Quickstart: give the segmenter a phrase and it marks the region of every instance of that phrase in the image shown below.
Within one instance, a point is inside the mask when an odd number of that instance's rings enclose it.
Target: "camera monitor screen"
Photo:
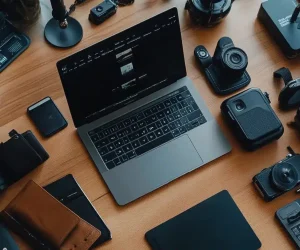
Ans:
[[[96,44],[58,62],[57,66],[69,105],[75,126],[77,127],[94,120],[156,91],[173,83],[186,75],[186,71],[177,9],[173,8],[148,20]]]

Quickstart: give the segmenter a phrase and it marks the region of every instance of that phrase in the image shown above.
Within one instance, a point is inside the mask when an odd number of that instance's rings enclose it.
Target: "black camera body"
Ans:
[[[290,152],[286,157],[286,158],[282,160],[270,167],[262,170],[261,172],[253,177],[253,182],[256,188],[262,196],[265,201],[271,201],[295,187],[300,184],[300,154],[295,154],[291,148],[288,148]]]
[[[97,24],[97,25],[102,23],[110,17],[116,13],[117,9],[117,5],[113,2],[109,0],[105,0],[105,1],[95,7],[90,10],[89,19],[92,23]]]
[[[204,71],[209,82],[213,88],[216,93],[221,95],[225,95],[229,94],[246,86],[250,83],[251,79],[249,75],[246,70],[248,63],[248,57],[246,53],[241,49],[236,47],[233,42],[229,37],[224,37],[219,40],[213,57],[211,57],[209,53],[205,47],[201,45],[196,47],[194,54],[201,67]]]
[[[187,0],[187,2],[185,8],[188,11],[192,21],[196,24],[198,24],[206,26],[213,26],[219,23],[224,18],[228,15],[231,9],[232,4],[233,0]]]

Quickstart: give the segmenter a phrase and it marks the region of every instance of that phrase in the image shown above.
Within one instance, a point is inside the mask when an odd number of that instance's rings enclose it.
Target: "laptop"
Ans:
[[[57,66],[75,127],[82,141],[116,201],[120,205],[124,205],[217,158],[229,152],[231,147],[191,81],[187,76],[184,58],[178,13],[177,8],[173,8],[66,58],[58,62]]]

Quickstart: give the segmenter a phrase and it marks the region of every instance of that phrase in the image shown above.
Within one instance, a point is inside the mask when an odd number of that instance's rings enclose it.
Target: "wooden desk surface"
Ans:
[[[131,6],[119,8],[117,14],[99,26],[92,25],[87,19],[89,10],[100,1],[90,0],[78,7],[73,15],[82,24],[84,31],[84,39],[73,49],[62,50],[53,48],[44,41],[43,30],[51,15],[50,1],[42,0],[42,13],[39,21],[26,32],[32,39],[31,47],[0,75],[0,141],[7,141],[9,130],[14,129],[23,132],[29,129],[34,132],[51,156],[47,162],[0,195],[0,209],[4,208],[9,201],[13,198],[29,179],[33,179],[41,185],[45,185],[69,173],[73,174],[112,232],[113,238],[99,249],[135,250],[150,249],[144,238],[144,234],[150,229],[224,189],[228,190],[261,241],[264,249],[281,250],[293,249],[295,247],[274,218],[275,210],[300,197],[291,191],[270,203],[264,202],[253,187],[251,181],[252,177],[264,168],[270,166],[287,155],[286,146],[291,145],[296,152],[300,152],[299,134],[285,125],[294,118],[295,110],[284,112],[279,110],[277,98],[284,83],[273,80],[273,71],[283,66],[289,67],[295,77],[300,75],[299,58],[291,61],[286,59],[256,18],[262,0],[239,0],[234,3],[231,12],[224,22],[214,28],[207,29],[194,26],[184,10],[185,0],[138,0]],[[56,62],[63,58],[165,10],[176,5],[179,11],[188,76],[193,79],[196,87],[228,138],[233,148],[231,153],[201,168],[190,173],[146,196],[124,207],[118,206],[97,171],[80,141],[73,124],[56,67]],[[243,151],[225,124],[220,113],[220,104],[226,98],[217,96],[213,93],[197,66],[193,56],[193,50],[197,45],[204,44],[212,54],[218,40],[221,36],[230,36],[236,45],[244,49],[249,57],[248,71],[253,79],[249,87],[259,87],[270,94],[272,105],[285,127],[285,133],[280,140],[252,153]],[[26,115],[26,107],[46,96],[51,96],[69,122],[69,126],[58,134],[46,140],[41,137]],[[70,5],[72,0],[66,0],[66,6]],[[19,241],[23,250],[28,248]]]

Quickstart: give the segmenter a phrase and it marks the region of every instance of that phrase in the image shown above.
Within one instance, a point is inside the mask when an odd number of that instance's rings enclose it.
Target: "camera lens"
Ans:
[[[235,102],[235,107],[237,111],[241,111],[245,109],[246,107],[245,103],[241,100],[239,100]]]
[[[98,12],[102,12],[103,8],[100,6],[96,8],[97,13]]]
[[[246,69],[248,64],[248,58],[246,53],[242,50],[238,48],[234,47],[233,47],[226,50],[222,53],[222,60],[224,69],[229,76],[229,77],[234,78],[238,78],[242,76]]]

